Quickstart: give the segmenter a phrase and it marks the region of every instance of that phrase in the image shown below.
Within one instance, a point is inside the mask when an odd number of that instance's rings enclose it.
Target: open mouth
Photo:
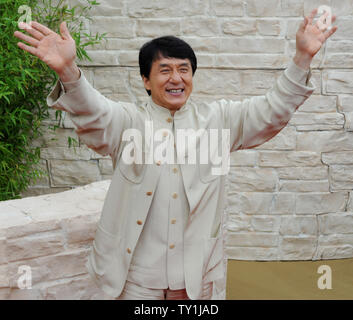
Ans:
[[[166,89],[166,90],[169,94],[177,96],[182,94],[184,91],[184,89]]]

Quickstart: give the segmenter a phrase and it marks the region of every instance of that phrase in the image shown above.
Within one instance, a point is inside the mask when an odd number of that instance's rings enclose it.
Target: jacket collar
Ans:
[[[173,117],[170,112],[170,110],[157,104],[153,101],[151,96],[149,96],[148,104],[149,104],[153,117],[154,117],[163,121],[169,117]],[[179,119],[185,117],[190,109],[189,103],[187,101],[187,103],[174,113],[174,119]]]

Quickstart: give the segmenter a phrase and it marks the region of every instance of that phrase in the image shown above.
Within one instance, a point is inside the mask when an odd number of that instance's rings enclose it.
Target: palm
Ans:
[[[311,13],[309,17],[305,17],[304,21],[301,25],[296,35],[296,47],[297,51],[311,56],[312,57],[317,53],[328,38],[338,29],[335,25],[332,29],[328,30],[327,29],[321,30],[317,21],[313,26],[312,22],[317,12],[317,9],[314,9]],[[332,22],[334,22],[336,18],[334,15],[332,18]],[[319,18],[322,20],[323,16]]]
[[[18,44],[20,48],[36,56],[48,65],[52,69],[59,74],[64,68],[75,60],[76,56],[76,49],[75,42],[69,33],[65,23],[60,26],[61,35],[54,32],[40,23],[33,21],[31,29],[28,25],[24,25],[25,30],[32,36],[25,35],[23,32],[16,31],[14,35],[18,38],[27,42],[29,45],[19,42]]]
[[[54,33],[47,36],[40,41],[37,47],[38,52],[37,56],[51,68],[55,71],[62,70],[66,63],[75,59],[76,54],[75,41],[66,40],[62,39],[58,34]]]
[[[306,51],[310,56],[314,56],[320,49],[323,44],[326,40],[326,39],[323,33],[315,26],[311,25],[307,25],[303,33],[299,31],[296,37],[297,45],[297,50],[302,51]]]

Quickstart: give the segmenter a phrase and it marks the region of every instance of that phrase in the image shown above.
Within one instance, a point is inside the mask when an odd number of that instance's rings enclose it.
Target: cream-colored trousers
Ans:
[[[145,288],[138,285],[130,281],[126,281],[125,286],[122,293],[116,300],[190,300],[187,295],[186,289],[175,290],[167,289],[155,289]],[[210,300],[212,296],[213,284],[214,283],[210,282],[205,284],[204,283],[202,295],[200,299],[203,300]]]

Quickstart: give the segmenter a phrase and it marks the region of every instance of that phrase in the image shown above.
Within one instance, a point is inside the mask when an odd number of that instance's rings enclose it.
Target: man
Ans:
[[[205,161],[201,159],[212,140],[212,130],[226,130],[226,139],[216,136],[214,152],[228,144],[228,152],[257,146],[272,138],[286,125],[294,111],[315,91],[310,82],[310,63],[325,41],[336,31],[337,26],[329,30],[325,24],[312,23],[317,11],[313,10],[309,17],[305,17],[297,33],[296,54],[288,67],[265,96],[255,97],[239,102],[225,100],[196,104],[187,101],[193,89],[193,76],[197,67],[197,60],[191,47],[183,41],[174,37],[164,37],[152,40],[141,48],[139,57],[140,71],[145,88],[150,96],[148,103],[135,105],[131,103],[114,102],[106,98],[91,87],[75,63],[75,44],[64,22],[60,27],[61,36],[40,24],[33,21],[32,28],[24,27],[31,37],[16,31],[15,36],[29,44],[18,43],[19,47],[38,57],[57,73],[60,79],[48,97],[48,106],[68,111],[82,141],[98,153],[111,156],[114,169],[111,185],[107,194],[87,267],[96,284],[108,294],[119,299],[197,299],[224,298],[220,293],[225,276],[222,223],[224,200],[225,171],[214,165],[216,161]],[[180,132],[192,140],[187,149],[178,133]],[[200,157],[196,161],[191,161],[196,150]],[[324,22],[326,15],[319,19]]]

